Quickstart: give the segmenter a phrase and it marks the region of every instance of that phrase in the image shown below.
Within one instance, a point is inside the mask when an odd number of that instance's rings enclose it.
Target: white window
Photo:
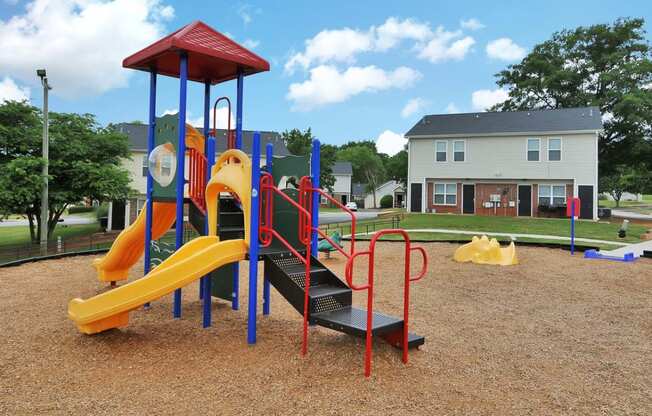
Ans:
[[[324,195],[320,195],[320,201],[321,205],[327,205],[329,201]]]
[[[465,161],[465,141],[463,140],[457,140],[453,142],[453,160],[456,162],[461,162]]]
[[[540,161],[540,138],[527,138],[527,161]]]
[[[566,203],[566,186],[562,184],[562,185],[548,185],[539,185],[538,190],[538,196],[539,206],[564,206]]]
[[[434,186],[434,201],[433,201],[435,205],[457,205],[457,185],[453,183],[443,184],[445,183],[435,183]]]
[[[144,208],[146,200],[144,199],[137,199],[137,214],[138,216],[143,208]]]
[[[562,147],[561,138],[548,138],[548,161],[561,161],[561,151]]]
[[[148,172],[148,158],[147,154],[144,154],[142,160],[142,176],[145,177],[147,176]]]
[[[447,141],[437,141],[435,142],[436,154],[436,159],[435,157],[436,162],[446,162],[447,160]]]

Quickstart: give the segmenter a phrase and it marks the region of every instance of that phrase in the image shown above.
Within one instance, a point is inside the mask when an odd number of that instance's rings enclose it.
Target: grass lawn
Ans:
[[[400,227],[406,229],[443,229],[485,232],[489,234],[493,232],[549,235],[569,237],[570,221],[567,219],[496,217],[443,214],[406,214],[405,218],[400,223]],[[639,242],[641,235],[647,231],[646,227],[640,225],[630,224],[627,237],[623,239],[618,239],[617,234],[620,225],[620,221],[612,222],[576,221],[576,237],[604,240],[608,241]],[[358,222],[357,232],[366,232],[368,228],[367,224],[373,224],[375,220]],[[446,234],[432,233],[432,238],[443,239]],[[343,225],[341,232],[345,234],[350,232],[350,227]],[[382,224],[378,229],[391,227],[391,222]],[[418,234],[422,240],[425,234]],[[372,226],[368,231],[375,231]],[[329,229],[333,229],[333,225],[329,225]]]
[[[28,244],[30,240],[29,227],[27,226],[17,226],[13,227],[0,227],[0,246],[23,244]],[[54,235],[52,238],[56,240],[59,235],[64,239],[92,234],[100,231],[99,223],[95,223],[93,224],[71,225],[66,226],[58,225],[55,230]]]

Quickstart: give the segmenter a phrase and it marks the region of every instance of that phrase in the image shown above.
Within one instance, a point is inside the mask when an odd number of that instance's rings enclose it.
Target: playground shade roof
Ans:
[[[193,81],[202,82],[209,81],[211,85],[237,78],[239,68],[247,75],[270,70],[270,65],[267,61],[200,21],[196,21],[187,25],[130,56],[124,59],[122,67],[141,70],[149,72],[154,69],[160,74],[178,78],[180,73],[180,52],[185,51],[188,56],[188,79]]]

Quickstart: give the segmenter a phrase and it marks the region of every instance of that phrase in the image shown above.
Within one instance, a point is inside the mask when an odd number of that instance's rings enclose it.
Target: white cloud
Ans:
[[[244,24],[246,25],[250,23],[251,23],[252,19],[251,12],[250,14],[251,6],[248,4],[242,4],[238,6],[237,11],[238,16],[242,19]]]
[[[384,130],[378,137],[376,141],[376,148],[379,153],[385,153],[392,156],[399,152],[403,150],[407,140],[403,135],[396,133],[390,130]]]
[[[490,107],[496,104],[501,103],[508,99],[509,95],[507,90],[500,88],[496,88],[498,89],[492,90],[485,89],[472,92],[472,104],[474,109],[480,111],[485,111]]]
[[[357,54],[365,52],[384,52],[395,47],[403,40],[412,40],[418,43],[422,44],[433,36],[432,31],[427,23],[422,23],[412,19],[400,20],[394,17],[390,17],[379,27],[373,26],[366,30],[353,29],[349,28],[326,30],[320,32],[312,38],[306,40],[304,51],[292,55],[285,66],[286,72],[291,73],[298,67],[306,69],[315,64],[322,64],[335,62],[352,64]]]
[[[414,69],[402,66],[392,71],[385,71],[374,66],[358,67],[350,67],[342,72],[333,66],[321,65],[310,70],[310,78],[304,82],[291,84],[286,98],[293,102],[293,110],[306,111],[322,105],[341,102],[363,92],[384,90],[392,88],[408,88],[421,78],[421,74]]]
[[[450,60],[459,60],[463,59],[475,43],[475,40],[470,36],[463,37],[462,31],[446,31],[442,26],[438,26],[433,36],[418,54],[419,58],[426,59],[433,63],[443,62]]]
[[[30,88],[26,87],[19,87],[10,77],[5,77],[0,83],[0,103],[7,101],[29,101],[30,97]]]
[[[479,21],[479,20],[475,18],[471,18],[467,20],[461,20],[460,22],[460,26],[461,28],[473,31],[479,30],[485,28],[486,26]]]
[[[505,61],[514,61],[522,59],[526,54],[526,50],[512,41],[512,39],[504,37],[506,38],[500,38],[489,42],[486,47],[486,52],[489,57],[493,59],[497,59]]]
[[[34,72],[36,68],[46,68],[53,88],[52,93],[65,97],[73,97],[97,95],[114,88],[125,87],[132,72],[121,67],[122,60],[162,36],[164,32],[163,23],[174,16],[174,9],[158,0],[117,0],[111,1],[89,0],[36,0],[26,5],[24,14],[14,16],[6,20],[0,20],[0,72],[30,85],[37,85],[39,81]]]
[[[260,43],[260,41],[251,39],[245,39],[242,44],[245,47],[249,49],[255,49]]]
[[[450,114],[459,113],[460,113],[460,110],[455,103],[451,102],[446,106],[445,111]]]
[[[226,129],[228,125],[228,107],[218,107],[217,112],[217,121],[216,128],[221,129]],[[186,119],[187,123],[195,127],[203,127],[204,119],[203,115],[194,118],[192,112],[188,111],[186,114]],[[167,109],[161,115],[178,114],[178,109]],[[235,130],[235,119],[232,113],[231,116],[231,128]],[[210,121],[209,127],[212,128],[213,124],[213,112],[211,109],[210,114]]]
[[[427,105],[427,101],[422,98],[413,98],[408,101],[403,108],[400,115],[404,118],[407,118],[421,110]]]

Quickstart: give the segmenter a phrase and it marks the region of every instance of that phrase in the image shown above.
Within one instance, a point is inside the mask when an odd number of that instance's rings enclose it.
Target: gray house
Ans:
[[[598,153],[598,134],[602,131],[601,116],[598,107],[584,107],[550,110],[507,112],[492,112],[434,115],[426,115],[405,134],[408,139],[408,208],[413,212],[453,213],[504,216],[563,216],[568,199],[577,195],[581,200],[581,218],[597,219]]]

